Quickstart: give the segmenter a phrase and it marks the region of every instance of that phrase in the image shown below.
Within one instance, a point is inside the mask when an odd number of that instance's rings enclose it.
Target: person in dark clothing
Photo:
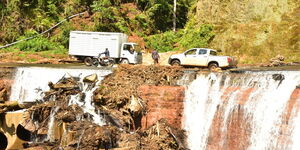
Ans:
[[[154,61],[154,64],[158,64],[159,62],[158,61],[160,57],[157,51],[155,50],[153,50],[152,53],[152,57]]]
[[[100,53],[100,55],[104,54],[106,56],[103,58],[109,58],[110,56],[110,54],[108,49],[107,47],[103,53]]]

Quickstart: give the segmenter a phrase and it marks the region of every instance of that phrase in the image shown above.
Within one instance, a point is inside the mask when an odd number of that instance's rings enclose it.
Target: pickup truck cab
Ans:
[[[188,50],[183,53],[174,55],[171,55],[168,62],[171,65],[192,66],[202,67],[206,67],[212,70],[218,67],[222,68],[223,69],[231,68],[235,68],[237,64],[237,60],[233,57],[227,56],[217,56],[217,51],[212,49],[204,48],[193,48]]]

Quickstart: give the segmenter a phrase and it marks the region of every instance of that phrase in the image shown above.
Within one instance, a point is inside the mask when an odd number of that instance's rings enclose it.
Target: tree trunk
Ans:
[[[175,33],[176,29],[176,10],[177,4],[177,0],[174,0],[174,4],[173,17],[173,30]]]

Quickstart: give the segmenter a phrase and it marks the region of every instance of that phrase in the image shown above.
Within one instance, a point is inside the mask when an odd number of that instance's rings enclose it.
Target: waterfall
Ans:
[[[187,132],[188,137],[187,139],[188,145],[191,150],[235,150],[239,149],[244,150],[266,150],[299,149],[300,145],[297,141],[300,137],[300,118],[299,114],[300,106],[300,99],[296,97],[296,99],[292,96],[300,92],[295,87],[300,84],[300,71],[267,71],[265,72],[247,72],[243,74],[202,74],[198,75],[197,79],[188,85],[186,90],[184,116],[184,128]]]
[[[11,89],[11,93],[10,100],[16,100],[20,102],[21,103],[31,102],[35,102],[43,99],[43,91],[49,91],[48,82],[56,83],[60,79],[65,76],[82,77],[96,73],[98,76],[98,80],[102,80],[105,76],[111,73],[111,70],[89,69],[69,69],[57,68],[35,67],[19,67],[16,71],[14,77],[14,82]]]

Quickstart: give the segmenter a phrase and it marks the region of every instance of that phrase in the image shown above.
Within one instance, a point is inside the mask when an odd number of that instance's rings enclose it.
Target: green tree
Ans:
[[[172,29],[173,25],[172,21],[173,17],[173,13],[174,1],[172,0],[135,0],[139,8],[139,9],[144,10],[147,15],[148,15],[152,22],[151,22],[154,26],[156,30],[163,32],[167,31]],[[176,23],[178,28],[183,28],[188,19],[187,16],[190,7],[194,1],[195,0],[177,0]]]

